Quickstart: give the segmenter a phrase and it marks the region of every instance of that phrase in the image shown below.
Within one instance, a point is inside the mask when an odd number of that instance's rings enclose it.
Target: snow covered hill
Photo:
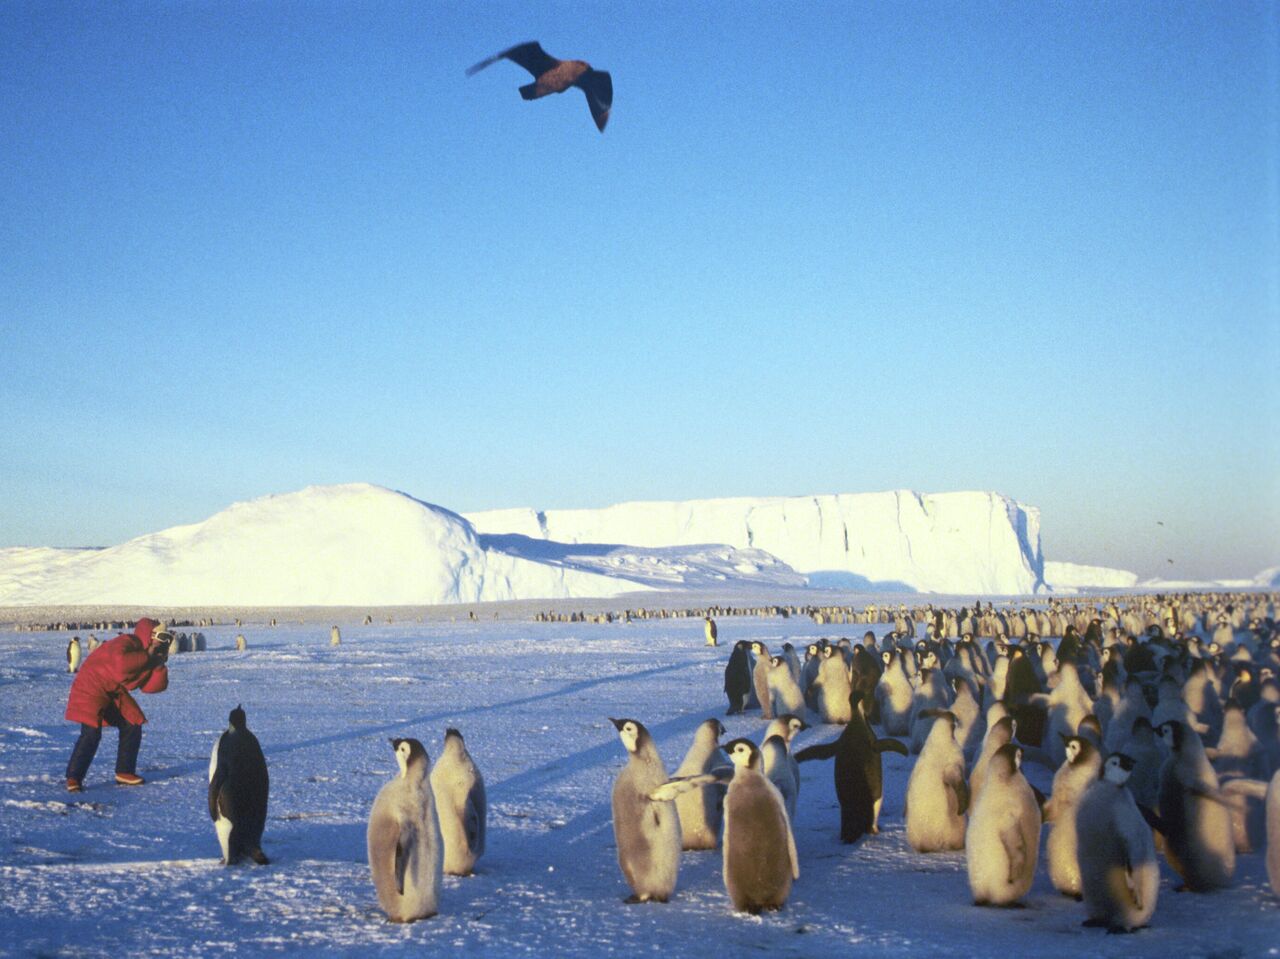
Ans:
[[[650,547],[719,543],[762,550],[808,576],[811,585],[849,589],[887,588],[938,593],[1029,594],[1044,586],[1038,510],[993,492],[957,492],[925,495],[903,491],[799,497],[735,498],[676,502],[629,502],[601,509],[556,510],[512,509],[464,514],[482,534],[515,534],[563,543],[625,543]]]
[[[107,605],[222,606],[431,605],[536,598],[605,597],[652,588],[696,588],[713,583],[796,587],[804,579],[774,558],[758,552],[721,548],[650,550],[622,547],[556,548],[515,537],[478,537],[470,523],[453,512],[368,483],[321,487],[236,504],[201,523],[164,530],[106,549],[0,549],[0,605]]]
[[[1049,589],[1055,592],[1072,592],[1093,589],[1127,589],[1136,586],[1138,579],[1137,574],[1124,570],[1107,567],[1066,562],[1045,561],[1044,566],[1044,578]]]

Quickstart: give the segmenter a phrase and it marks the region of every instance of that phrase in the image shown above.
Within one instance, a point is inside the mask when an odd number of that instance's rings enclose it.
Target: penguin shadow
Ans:
[[[403,720],[396,720],[347,732],[340,732],[283,745],[263,746],[263,751],[269,762],[274,757],[297,751],[361,740],[423,726],[432,726],[442,722],[453,722],[464,716],[485,715],[506,709],[536,704],[586,691],[604,685],[641,680],[667,673],[701,666],[699,662],[681,662],[662,666],[658,666],[628,674],[601,676],[569,683],[556,689],[497,702],[440,710]],[[166,778],[178,778],[199,771],[207,771],[208,761],[202,760],[172,767],[157,775]],[[599,752],[602,756],[608,746],[599,746],[562,759],[541,768],[561,766],[579,756]],[[672,729],[680,728],[678,719],[657,727],[662,729],[673,723]],[[571,767],[570,772],[591,764]],[[517,774],[516,779],[527,774]],[[501,788],[501,783],[491,788]]]
[[[281,824],[269,819],[263,838],[264,851],[273,863],[286,863],[292,860],[308,860],[346,862],[363,864],[367,862],[367,826],[364,822],[323,823],[310,820],[300,825],[290,820],[290,824],[300,828],[281,828]]]

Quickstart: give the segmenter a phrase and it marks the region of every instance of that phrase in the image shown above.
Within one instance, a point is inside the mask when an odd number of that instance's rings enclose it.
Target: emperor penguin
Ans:
[[[963,751],[967,762],[979,751],[986,726],[986,721],[982,711],[980,702],[967,682],[960,676],[952,680],[955,696],[949,708],[954,717],[954,736]]]
[[[409,922],[431,917],[438,912],[438,895],[442,880],[442,839],[429,776],[430,760],[422,743],[416,739],[391,739],[400,773],[380,789],[371,808],[367,834],[368,858],[373,881],[380,905],[392,922]]]
[[[1007,906],[1015,904],[1030,890],[1038,857],[1041,814],[1035,795],[1020,771],[1022,748],[1013,743],[1007,743],[996,752],[989,763],[986,782],[972,809],[965,839],[965,852],[969,883],[975,905]]]
[[[839,646],[827,645],[822,648],[822,657],[816,684],[818,691],[818,706],[822,722],[830,724],[842,724],[850,721],[850,696],[852,688],[848,670]]]
[[[269,777],[264,755],[256,736],[247,728],[245,711],[239,705],[229,714],[229,725],[216,742],[212,751],[209,771],[208,806],[222,850],[222,863],[232,866],[247,855],[260,865],[270,862],[261,850],[261,839],[265,825],[268,803]]]
[[[1171,720],[1160,724],[1159,734],[1171,753],[1161,770],[1158,824],[1163,836],[1164,857],[1182,879],[1187,889],[1199,892],[1230,886],[1235,870],[1235,850],[1229,803],[1221,794],[1217,777],[1206,755],[1199,734],[1185,723]]]
[[[762,745],[772,737],[777,736],[782,739],[785,746],[787,763],[792,773],[795,785],[795,791],[797,800],[801,785],[799,765],[792,751],[792,744],[795,738],[800,732],[810,728],[809,724],[799,716],[792,714],[784,714],[776,717],[767,727],[761,741]]]
[[[1267,843],[1266,852],[1266,866],[1271,889],[1276,896],[1280,898],[1280,770],[1271,777],[1266,796],[1265,805]]]
[[[243,634],[237,634],[235,641],[235,647],[237,651],[245,651],[247,648],[247,642]]]
[[[684,850],[708,850],[716,848],[720,836],[725,786],[713,784],[698,790],[677,795],[675,802]],[[678,778],[704,774],[723,764],[719,740],[727,731],[718,719],[710,718],[701,723],[695,733],[694,741],[684,759],[673,775]]]
[[[612,817],[619,865],[633,893],[625,902],[668,901],[676,886],[682,842],[679,817],[673,801],[655,801],[649,795],[666,782],[666,771],[651,735],[645,726],[634,719],[611,719],[629,756],[628,762],[616,779],[612,791]]]
[[[734,645],[724,672],[724,691],[729,701],[728,716],[741,713],[751,706],[754,698],[751,666],[749,650],[751,646],[744,640],[739,640]]]
[[[803,694],[788,661],[783,656],[774,656],[769,658],[768,679],[768,686],[771,699],[779,714],[790,714],[799,716],[803,719],[807,717],[807,709]]]
[[[798,779],[792,768],[793,759],[789,754],[785,740],[780,735],[766,736],[760,747],[764,776],[776,787],[783,798],[789,821],[794,821],[798,792]]]
[[[704,622],[705,646],[718,646],[718,631],[716,623],[710,616],[705,616]]]
[[[955,717],[950,711],[939,710],[908,779],[905,802],[906,833],[909,844],[918,852],[933,852],[962,849],[964,845],[969,795],[965,775],[964,753],[955,737]]]
[[[1140,813],[1126,784],[1134,761],[1122,752],[1107,757],[1101,778],[1089,785],[1075,812],[1081,890],[1087,916],[1085,926],[1105,926],[1111,932],[1129,932],[1147,925],[1155,909],[1159,886],[1159,871],[1151,829]]]
[[[757,640],[750,644],[752,653],[755,658],[755,663],[752,673],[753,688],[761,709],[763,719],[773,719],[773,712],[770,693],[769,674],[771,659],[767,646],[762,642]]]
[[[832,742],[807,747],[795,755],[798,762],[835,758],[834,784],[841,811],[840,837],[843,843],[854,843],[866,833],[878,833],[878,819],[883,799],[883,776],[881,753],[888,750],[908,756],[906,746],[894,739],[877,739],[866,720],[861,698],[856,691],[851,694],[850,710],[851,717],[838,738]]]
[[[781,793],[765,776],[760,751],[749,739],[735,739],[724,747],[735,767],[726,795],[723,848],[723,873],[726,890],[736,911],[757,914],[764,910],[776,910],[785,905],[794,879],[799,879],[799,864],[790,822]]]
[[[1061,660],[1056,671],[1057,682],[1044,701],[1047,708],[1047,721],[1043,745],[1053,766],[1060,766],[1065,760],[1064,744],[1069,737],[1076,735],[1081,721],[1093,712],[1093,702],[1080,680],[1075,663],[1069,660]]]
[[[69,642],[66,650],[67,660],[67,669],[68,673],[76,673],[80,665],[82,658],[82,650],[80,641],[78,636],[74,636]]]
[[[939,712],[948,709],[951,702],[950,689],[941,669],[936,667],[920,669],[920,686],[914,691],[909,722],[910,736],[910,751],[914,754],[919,754]]]
[[[87,642],[87,652],[91,653],[101,645],[102,641],[98,639],[96,635],[92,634],[89,634]]]
[[[1005,745],[1013,741],[1016,731],[1016,722],[1011,716],[1005,715],[990,723],[978,757],[974,764],[969,777],[970,806],[976,803],[985,782],[990,761],[997,751]]]
[[[1245,712],[1235,700],[1229,698],[1222,712],[1221,729],[1216,746],[1209,753],[1213,767],[1220,778],[1238,778],[1265,779],[1271,771],[1266,751],[1248,724]]]
[[[484,852],[487,821],[487,804],[484,779],[467,749],[462,735],[456,728],[447,728],[441,755],[433,766],[429,776],[443,843],[443,873],[462,877],[472,875],[477,860]]]
[[[341,636],[339,628],[337,625],[332,625],[330,633],[330,645],[335,647],[340,645],[341,641]]]
[[[1067,896],[1080,898],[1082,894],[1080,870],[1077,851],[1076,810],[1086,790],[1098,779],[1102,765],[1102,757],[1094,743],[1083,737],[1064,737],[1064,760],[1055,773],[1051,795],[1043,809],[1044,820],[1050,825],[1045,847],[1049,877],[1055,889]]]

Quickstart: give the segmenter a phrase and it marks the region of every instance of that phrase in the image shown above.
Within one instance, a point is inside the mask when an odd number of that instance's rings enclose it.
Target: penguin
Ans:
[[[429,777],[443,843],[443,872],[448,875],[469,876],[473,874],[476,861],[484,852],[487,821],[487,805],[484,779],[467,749],[462,735],[456,728],[447,728],[441,755],[433,766]]]
[[[89,634],[87,642],[87,652],[91,653],[101,645],[102,641],[94,634]]]
[[[678,795],[675,800],[684,850],[711,850],[718,845],[721,829],[724,785],[712,785],[696,791]],[[674,774],[675,777],[688,777],[706,773],[721,765],[722,754],[718,740],[727,732],[720,720],[712,718],[704,721],[695,732],[694,741],[684,759]]]
[[[237,651],[245,651],[247,648],[247,643],[243,634],[237,634],[235,641],[235,646]]]
[[[704,622],[705,646],[718,646],[718,631],[716,623],[710,616],[705,616]]]
[[[938,713],[949,708],[951,700],[951,691],[940,668],[931,667],[920,669],[920,684],[913,695],[909,724],[911,741],[910,750],[912,754],[918,754],[921,750]]]
[[[821,645],[817,643],[810,643],[806,648],[805,656],[802,668],[800,684],[804,692],[806,704],[813,711],[818,712],[818,700],[819,688],[816,683],[818,677],[822,659],[821,654]]]
[[[778,790],[783,798],[789,821],[793,823],[798,799],[798,779],[792,768],[793,759],[790,755],[785,741],[781,736],[773,735],[765,738],[760,748],[764,775]]]
[[[650,733],[645,726],[634,719],[611,719],[629,756],[628,762],[616,778],[612,792],[612,816],[619,866],[634,893],[624,901],[631,903],[651,901],[666,902],[674,891],[677,882],[682,842],[679,817],[673,801],[653,801],[649,794],[667,781],[666,771]]]
[[[970,805],[975,805],[985,783],[987,769],[992,758],[999,749],[1012,741],[1016,733],[1016,721],[1010,716],[1005,715],[993,722],[989,721],[987,733],[984,739],[981,751],[971,771],[969,779]]]
[[[1171,754],[1162,767],[1157,825],[1162,834],[1165,857],[1169,864],[1181,877],[1187,890],[1202,892],[1230,885],[1235,870],[1235,852],[1229,804],[1219,791],[1219,784],[1197,731],[1180,721],[1172,720],[1161,724],[1158,732]]]
[[[1002,697],[1009,712],[1017,721],[1017,734],[1020,742],[1032,746],[1041,746],[1048,711],[1037,697],[1044,692],[1030,657],[1020,648],[1011,648]]]
[[[914,693],[913,686],[907,673],[904,660],[908,657],[914,662],[914,654],[895,649],[887,649],[881,655],[884,667],[876,688],[875,696],[883,729],[889,736],[906,736],[910,734],[910,716]]]
[[[769,674],[771,658],[767,647],[762,641],[753,641],[750,646],[755,662],[752,672],[752,684],[762,712],[762,719],[773,719],[773,713],[769,680]]]
[[[1265,779],[1270,772],[1268,757],[1265,749],[1248,725],[1245,713],[1238,702],[1229,698],[1222,712],[1221,730],[1216,747],[1207,751],[1215,771],[1220,779],[1235,778]]]
[[[782,657],[786,662],[791,671],[794,682],[799,686],[801,682],[802,667],[802,663],[797,655],[793,644],[789,642],[784,642],[782,646]]]
[[[749,651],[750,645],[744,640],[739,640],[734,645],[724,672],[724,691],[729,701],[729,706],[726,715],[742,714],[749,706],[753,688]]]
[[[259,864],[266,864],[270,861],[261,850],[261,839],[265,824],[268,803],[269,777],[264,755],[256,737],[246,726],[246,714],[239,704],[229,715],[229,726],[214,744],[209,769],[208,806],[222,850],[222,863],[230,867],[246,855]]]
[[[966,761],[972,758],[980,748],[986,727],[986,722],[979,702],[968,683],[960,676],[952,680],[955,696],[949,709],[954,717],[954,736],[964,753]]]
[[[1077,853],[1076,810],[1085,792],[1099,777],[1102,766],[1102,758],[1094,743],[1082,736],[1064,737],[1064,760],[1054,775],[1051,795],[1043,809],[1043,818],[1050,827],[1045,849],[1049,877],[1055,889],[1067,896],[1079,899],[1082,895],[1080,870]]]
[[[735,910],[755,914],[765,910],[777,910],[786,904],[793,880],[800,876],[797,852],[783,796],[764,774],[760,750],[749,739],[735,739],[724,747],[735,767],[725,798],[723,854],[723,873],[726,890]],[[777,736],[768,741],[777,743]]]
[[[790,714],[798,716],[802,719],[807,718],[807,709],[802,692],[788,661],[782,656],[769,657],[768,678],[768,687],[771,701],[778,706],[781,714]]]
[[[1265,803],[1267,845],[1266,850],[1266,866],[1271,889],[1276,896],[1280,898],[1280,771],[1277,771],[1272,777],[1268,786]]]
[[[1159,872],[1152,832],[1141,814],[1126,783],[1134,766],[1134,760],[1121,752],[1107,758],[1100,778],[1091,783],[1080,800],[1075,813],[1081,893],[1087,916],[1084,926],[1105,926],[1109,932],[1131,932],[1148,924],[1155,910],[1159,886]]]
[[[420,740],[392,738],[400,773],[380,789],[371,808],[367,834],[368,861],[379,904],[392,922],[410,922],[434,916],[438,910],[438,895],[442,880],[442,839],[432,789],[428,780],[430,763],[428,755]]]
[[[66,652],[67,660],[67,672],[73,674],[77,672],[82,659],[82,650],[80,641],[78,635],[69,641]]]
[[[838,738],[831,742],[808,747],[796,754],[797,762],[835,758],[834,777],[835,787],[841,810],[840,838],[843,843],[854,843],[866,833],[878,834],[878,819],[883,799],[883,777],[881,753],[888,750],[908,756],[906,746],[894,739],[877,739],[866,720],[860,695],[855,692],[850,697],[851,718]]]
[[[1047,710],[1047,720],[1043,745],[1054,767],[1060,766],[1065,760],[1064,744],[1069,737],[1076,735],[1081,721],[1093,712],[1093,701],[1080,681],[1076,665],[1070,660],[1060,661],[1056,674],[1057,682],[1053,689],[1043,698],[1033,696],[1033,701],[1043,704]]]
[[[819,673],[815,684],[818,690],[818,710],[823,722],[829,724],[843,724],[850,720],[849,709],[851,686],[848,669],[839,647],[828,645],[822,648]]]
[[[334,647],[339,646],[341,642],[341,636],[339,628],[337,625],[332,625],[330,633],[330,645]]]
[[[1041,814],[1035,795],[1020,771],[1022,748],[1014,743],[1008,743],[998,749],[989,763],[986,782],[972,809],[965,837],[965,852],[969,884],[975,905],[1007,906],[1015,904],[1030,890],[1038,857]]]
[[[955,715],[948,711],[939,709],[907,782],[904,814],[908,842],[916,851],[925,853],[960,849],[964,846],[969,794],[965,778],[965,763],[963,751],[955,738]]]
[[[795,785],[795,793],[798,800],[801,783],[799,764],[792,752],[792,743],[799,732],[809,729],[809,724],[795,714],[782,714],[770,722],[766,729],[761,741],[762,745],[775,735],[783,740],[786,751],[786,757]]]

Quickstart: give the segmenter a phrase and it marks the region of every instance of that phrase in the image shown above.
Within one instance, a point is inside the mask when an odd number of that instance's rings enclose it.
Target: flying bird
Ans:
[[[465,73],[470,76],[501,59],[508,59],[529,71],[536,80],[518,89],[524,99],[531,100],[566,91],[570,86],[575,86],[584,92],[594,121],[598,129],[603,132],[609,118],[613,94],[611,77],[608,72],[594,70],[588,63],[578,60],[559,60],[547,54],[535,40],[511,47],[472,66]]]

